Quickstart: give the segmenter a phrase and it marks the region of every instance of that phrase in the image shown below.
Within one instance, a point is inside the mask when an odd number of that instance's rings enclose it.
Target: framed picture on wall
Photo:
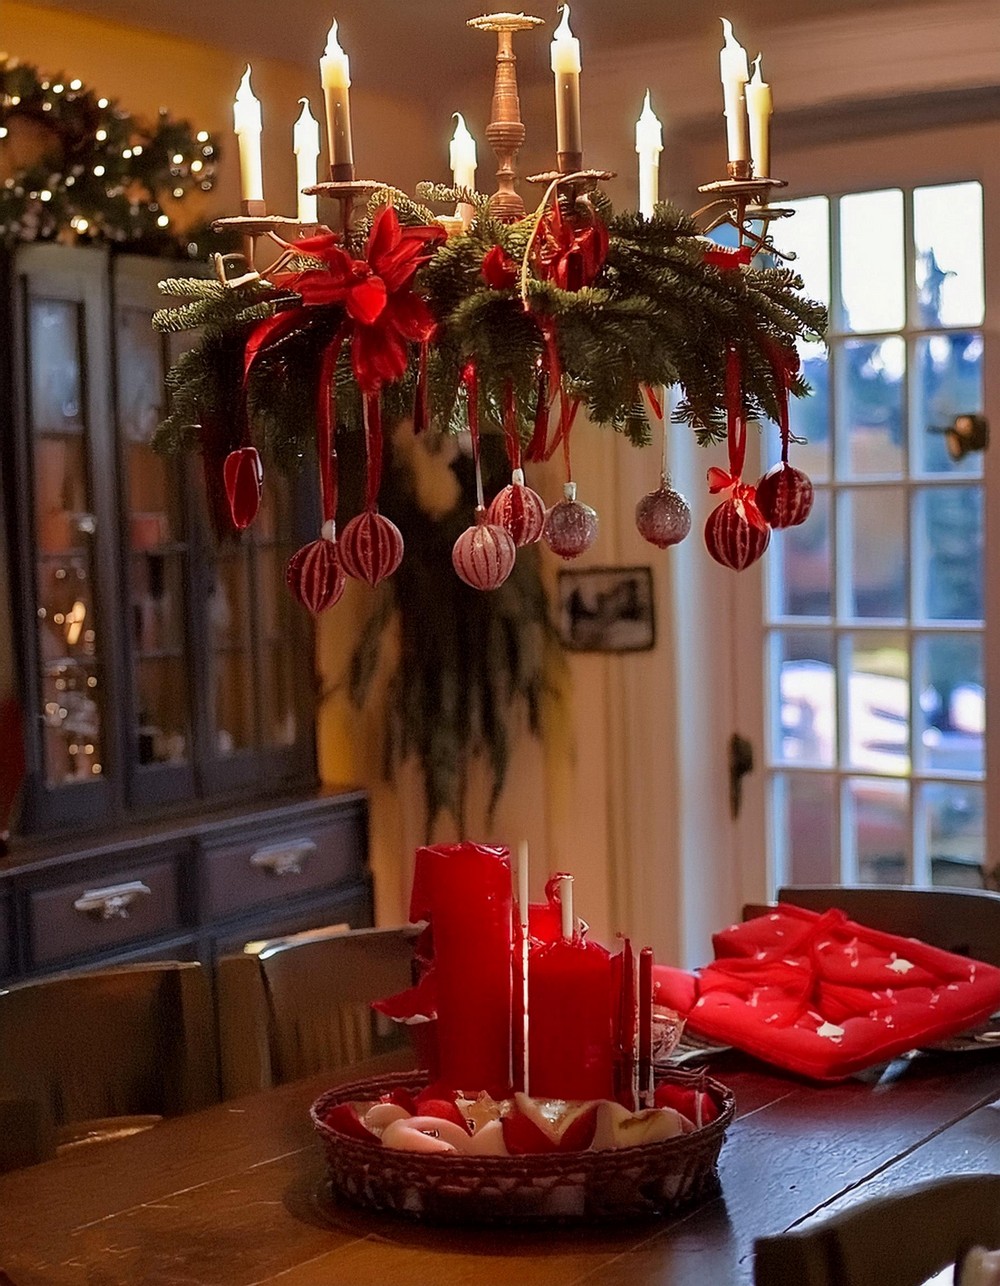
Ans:
[[[561,570],[558,575],[559,629],[563,643],[569,649],[579,651],[615,652],[650,650],[655,644],[655,626],[651,569],[647,566],[638,567],[592,568],[578,570]]]

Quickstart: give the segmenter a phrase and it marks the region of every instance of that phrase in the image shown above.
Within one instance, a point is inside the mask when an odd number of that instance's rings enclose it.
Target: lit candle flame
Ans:
[[[763,84],[761,66],[762,54],[758,53],[752,64],[753,68],[753,73],[751,79],[751,83],[756,84]]]
[[[236,96],[236,102],[242,104],[250,104],[254,102],[259,102],[253,92],[250,80],[251,72],[251,66],[247,64],[243,77],[240,82]]]
[[[562,18],[560,23],[554,33],[554,39],[571,37],[572,33],[569,25],[570,9],[569,3],[562,6]]]
[[[339,45],[338,34],[338,21],[334,19],[328,35],[325,53],[327,56],[344,55],[344,49]]]

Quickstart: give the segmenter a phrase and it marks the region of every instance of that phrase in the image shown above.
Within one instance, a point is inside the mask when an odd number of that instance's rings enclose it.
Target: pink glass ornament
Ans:
[[[346,583],[335,543],[326,537],[322,537],[299,549],[290,559],[286,569],[286,580],[291,593],[304,606],[314,614],[319,614],[334,605],[342,596]]]
[[[716,507],[709,516],[705,526],[704,535],[706,545],[711,556],[721,564],[738,571],[742,570],[757,560],[767,548],[770,538],[770,528],[758,527],[747,520],[742,502],[729,498]]]
[[[636,527],[645,540],[661,549],[677,544],[689,534],[692,520],[690,507],[685,497],[670,487],[664,477],[659,488],[642,497],[636,507]]]
[[[487,521],[508,531],[518,547],[525,546],[537,542],[541,537],[545,519],[545,508],[541,497],[532,489],[524,485],[524,475],[522,469],[514,469],[512,476],[512,483],[500,491],[494,498],[487,511]]]
[[[564,486],[564,499],[552,507],[547,514],[543,531],[543,539],[552,551],[560,557],[568,560],[577,557],[594,543],[598,532],[598,515],[593,508],[576,500],[576,482],[566,482]]]
[[[231,451],[223,463],[223,478],[233,526],[238,530],[244,530],[255,518],[259,508],[262,493],[263,473],[259,453],[252,445]]]
[[[509,576],[515,561],[516,547],[513,537],[503,527],[487,522],[485,510],[479,507],[476,512],[476,524],[468,529],[456,540],[452,553],[453,566],[460,579],[473,588],[481,590],[497,589]]]
[[[812,482],[805,473],[785,462],[779,462],[763,475],[756,485],[756,502],[762,514],[773,528],[780,529],[798,525],[806,521],[813,506],[814,490]]]
[[[402,534],[392,521],[376,512],[367,510],[348,521],[341,534],[338,547],[341,563],[346,574],[354,579],[362,580],[373,586],[396,571],[402,559],[404,550]]]

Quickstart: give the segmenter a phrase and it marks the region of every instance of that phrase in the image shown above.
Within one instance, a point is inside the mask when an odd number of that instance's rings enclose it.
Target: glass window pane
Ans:
[[[984,791],[981,786],[953,783],[927,783],[921,790],[923,834],[930,865],[931,883],[936,886],[983,888],[983,866],[985,847],[985,809]]]
[[[772,586],[773,610],[777,616],[804,616],[830,618],[833,609],[830,517],[831,513],[830,492],[816,491],[813,508],[805,524],[773,531],[768,553],[767,575]]]
[[[981,486],[949,487],[918,489],[915,498],[913,572],[915,584],[915,606],[917,615],[924,619],[978,621],[983,620],[983,556],[984,550],[983,495]]]
[[[903,195],[898,189],[848,195],[840,199],[841,310],[841,328],[846,331],[863,332],[894,330],[904,326]]]
[[[982,409],[983,338],[979,333],[957,332],[949,334],[924,337],[916,340],[911,388],[917,464],[922,472],[982,475],[984,457],[982,451],[971,451],[957,460],[950,450],[945,430],[951,426],[956,416],[980,413]]]
[[[849,613],[858,618],[905,618],[908,610],[908,578],[906,497],[902,488],[874,487],[850,492],[845,496],[841,519],[849,522],[851,565],[848,571]]]
[[[840,439],[838,445],[838,474],[842,477],[902,476],[905,465],[904,391],[906,362],[905,343],[901,337],[893,337],[880,342],[848,341],[837,348],[837,369]]]
[[[915,189],[913,193],[917,324],[926,327],[981,324],[984,312],[982,188],[976,181]]]
[[[116,316],[117,325],[118,409],[120,426],[126,441],[149,444],[161,417],[164,380],[162,337],[150,326],[149,311],[140,308],[120,307]]]
[[[848,851],[858,882],[868,884],[904,884],[910,882],[910,849],[909,782],[880,778],[857,778],[846,781],[845,813]]]
[[[183,648],[184,618],[183,573],[179,556],[154,553],[133,554],[131,561],[132,583],[133,638],[136,649],[143,654],[179,651]]]
[[[828,305],[830,300],[829,207],[829,200],[825,195],[787,202],[787,207],[795,210],[794,217],[781,223],[780,228],[774,231],[774,243],[781,251],[796,256],[788,265],[803,278],[806,296]]]
[[[258,580],[256,604],[257,614],[255,629],[261,658],[259,701],[261,713],[261,733],[264,745],[292,745],[296,738],[299,704],[294,687],[294,671],[289,658],[302,655],[310,646],[307,615],[289,593],[284,582],[284,568],[292,549],[274,548],[260,552],[257,559]]]
[[[29,307],[30,379],[31,383],[31,420],[35,433],[81,433],[84,427],[81,387],[81,358],[79,348],[79,304],[69,301],[32,298]]]
[[[210,678],[215,722],[214,733],[216,753],[224,756],[252,746],[255,740],[254,717],[254,677],[249,649],[248,552],[244,546],[234,554],[219,558],[208,608],[213,637]]]
[[[188,706],[185,667],[182,657],[150,656],[140,659],[137,676],[138,698],[138,725],[137,734],[138,760],[139,764],[178,763],[187,760],[189,737],[187,719]]]
[[[836,752],[836,696],[833,635],[828,632],[803,632],[781,631],[772,635],[772,707],[780,710],[780,718],[772,738],[774,759],[779,762],[807,764],[828,767],[833,766]]]
[[[837,843],[835,782],[833,778],[813,773],[779,774],[775,780],[775,812],[774,823],[779,883],[800,884],[839,882],[841,876]]]
[[[40,553],[47,554],[83,553],[87,549],[89,535],[93,534],[85,440],[83,436],[38,436],[34,440],[35,508],[36,540]]]
[[[985,769],[984,740],[986,715],[982,637],[953,634],[925,637],[917,640],[915,651],[915,681],[918,695],[918,732],[915,740],[918,765],[925,772],[947,771],[982,775]]]
[[[848,678],[847,710],[848,724],[847,760],[852,768],[896,775],[908,773],[910,769],[909,744],[910,703],[909,662],[905,635],[899,633],[878,632],[845,639],[843,647],[842,664]]]

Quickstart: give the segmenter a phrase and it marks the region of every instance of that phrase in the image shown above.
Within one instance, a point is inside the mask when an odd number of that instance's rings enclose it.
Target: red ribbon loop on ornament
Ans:
[[[747,423],[743,397],[742,358],[735,344],[728,344],[726,354],[725,393],[727,416],[727,438],[729,458],[729,472],[737,482],[741,479],[745,460]]]
[[[521,465],[521,444],[517,426],[517,411],[513,383],[508,379],[504,384],[503,395],[503,428],[508,459],[512,469],[519,469]]]
[[[467,416],[472,445],[474,466],[478,477],[480,467],[480,445],[478,391],[478,380],[474,364],[470,362],[463,369],[461,378],[467,394]]]
[[[642,391],[646,398],[653,413],[655,419],[662,422],[664,415],[664,407],[662,402],[656,395],[652,387],[648,385],[642,385]]]
[[[324,523],[335,520],[337,504],[337,460],[334,439],[336,383],[335,376],[337,363],[346,332],[346,323],[322,352],[317,392],[316,423],[317,452],[319,461],[322,514]]]
[[[788,450],[791,437],[789,418],[789,393],[791,384],[800,369],[800,358],[794,347],[787,348],[768,336],[762,336],[761,347],[769,362],[774,380],[779,409],[779,428],[782,452],[781,458],[783,463],[788,463]]]
[[[376,511],[382,472],[383,450],[383,435],[381,415],[381,398],[378,392],[364,394],[363,411],[366,445],[366,490],[365,509],[370,512]]]

